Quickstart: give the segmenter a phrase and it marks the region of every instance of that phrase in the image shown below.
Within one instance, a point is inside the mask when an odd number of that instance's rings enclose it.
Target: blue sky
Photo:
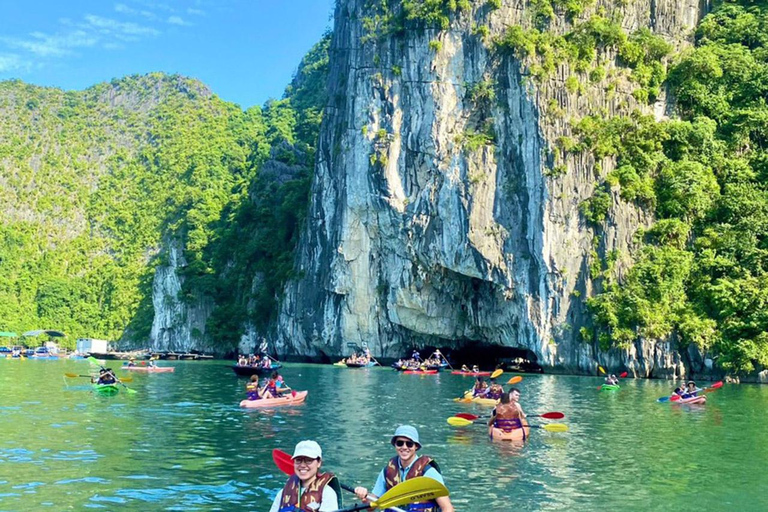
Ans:
[[[33,84],[80,90],[95,84],[128,75],[160,71],[180,74],[201,80],[223,99],[237,103],[244,108],[281,96],[303,56],[332,24],[334,0],[125,0],[113,1],[91,0],[4,0],[0,2],[0,79],[17,78]]]

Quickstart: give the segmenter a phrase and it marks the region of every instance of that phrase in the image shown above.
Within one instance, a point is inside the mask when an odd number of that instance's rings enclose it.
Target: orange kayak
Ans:
[[[527,420],[522,420],[523,428],[518,428],[508,431],[493,427],[491,435],[493,440],[508,441],[523,441],[528,439],[530,433],[530,429],[528,426]]]
[[[278,398],[251,400],[242,400],[240,403],[240,407],[249,408],[259,408],[279,406],[300,404],[304,402],[309,391],[297,391],[295,396],[288,394]]]

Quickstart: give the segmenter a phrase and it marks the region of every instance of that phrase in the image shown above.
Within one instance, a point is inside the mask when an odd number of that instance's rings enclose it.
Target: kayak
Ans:
[[[453,371],[452,371],[451,374],[455,375],[470,376],[475,376],[473,377],[482,376],[490,376],[492,372],[486,372],[482,371],[478,372]]]
[[[346,363],[346,366],[350,368],[362,368],[371,367],[375,366],[375,362],[372,361],[368,363]]]
[[[609,384],[605,384],[601,386],[601,390],[604,391],[615,391],[620,390],[620,385],[617,384],[613,385]]]
[[[101,395],[107,396],[111,396],[116,394],[119,392],[119,388],[117,384],[93,384],[93,391]]]
[[[682,404],[694,404],[701,405],[705,404],[707,399],[705,395],[700,395],[702,396],[697,396],[693,397],[685,398],[671,402],[671,403]]]
[[[402,373],[409,374],[430,375],[438,374],[438,370],[406,370]]]
[[[494,406],[498,404],[500,400],[490,398],[472,397],[472,393],[473,392],[469,391],[464,394],[464,401],[469,398],[471,402],[480,404],[485,405],[489,405]]]
[[[251,400],[242,400],[240,403],[240,407],[249,408],[260,408],[277,406],[292,405],[303,403],[305,401],[308,391],[297,391],[295,396],[288,394],[278,398]]]
[[[522,420],[524,427],[522,428],[516,428],[508,431],[494,427],[492,430],[491,435],[492,440],[509,441],[523,441],[529,439],[530,429],[526,420]]]
[[[131,367],[129,366],[123,366],[122,369],[125,370],[145,372],[151,373],[155,373],[174,372],[176,368],[172,367],[158,367],[136,366]]]

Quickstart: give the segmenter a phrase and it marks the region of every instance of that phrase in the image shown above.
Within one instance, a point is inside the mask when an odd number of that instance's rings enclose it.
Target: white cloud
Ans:
[[[180,17],[175,15],[173,16],[168,17],[167,22],[168,23],[173,25],[186,26],[190,25],[190,24]]]
[[[0,73],[15,71],[20,69],[23,67],[22,62],[19,56],[15,54],[4,54],[0,53]]]
[[[193,8],[188,8],[186,12],[191,15],[204,16],[206,15],[206,12],[202,10]]]
[[[146,36],[156,36],[162,33],[158,30],[148,26],[144,26],[131,22],[123,22],[90,14],[85,16],[86,26],[99,32],[106,35]]]
[[[73,49],[93,46],[99,39],[83,30],[75,30],[68,33],[62,34],[49,35],[41,32],[32,32],[29,39],[13,38],[1,38],[7,45],[13,48],[25,50],[39,57],[58,57],[68,55],[73,53]]]

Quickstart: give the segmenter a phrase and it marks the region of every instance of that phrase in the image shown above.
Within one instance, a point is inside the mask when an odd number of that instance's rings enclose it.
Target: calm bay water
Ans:
[[[457,511],[473,512],[524,510],[768,510],[768,438],[766,426],[768,388],[753,385],[727,386],[713,393],[705,407],[658,404],[655,399],[669,392],[670,382],[627,380],[618,393],[598,392],[599,378],[526,375],[518,386],[526,412],[558,411],[566,414],[567,433],[534,432],[525,446],[490,442],[480,424],[458,430],[445,422],[455,412],[487,413],[490,408],[452,402],[473,380],[447,373],[436,376],[408,376],[385,369],[352,369],[314,365],[288,365],[283,374],[291,387],[310,390],[307,404],[269,410],[242,410],[238,406],[245,382],[226,367],[226,362],[166,362],[177,369],[173,374],[132,375],[136,395],[94,396],[83,379],[64,378],[64,372],[88,374],[87,361],[22,361],[0,360],[0,511],[61,510],[181,510],[190,511],[243,510],[266,511],[286,479],[271,462],[272,448],[290,451],[298,440],[312,437],[324,447],[325,468],[334,471],[345,484],[372,486],[378,471],[394,453],[388,441],[396,425],[407,422],[419,428],[425,452],[439,461]]]

